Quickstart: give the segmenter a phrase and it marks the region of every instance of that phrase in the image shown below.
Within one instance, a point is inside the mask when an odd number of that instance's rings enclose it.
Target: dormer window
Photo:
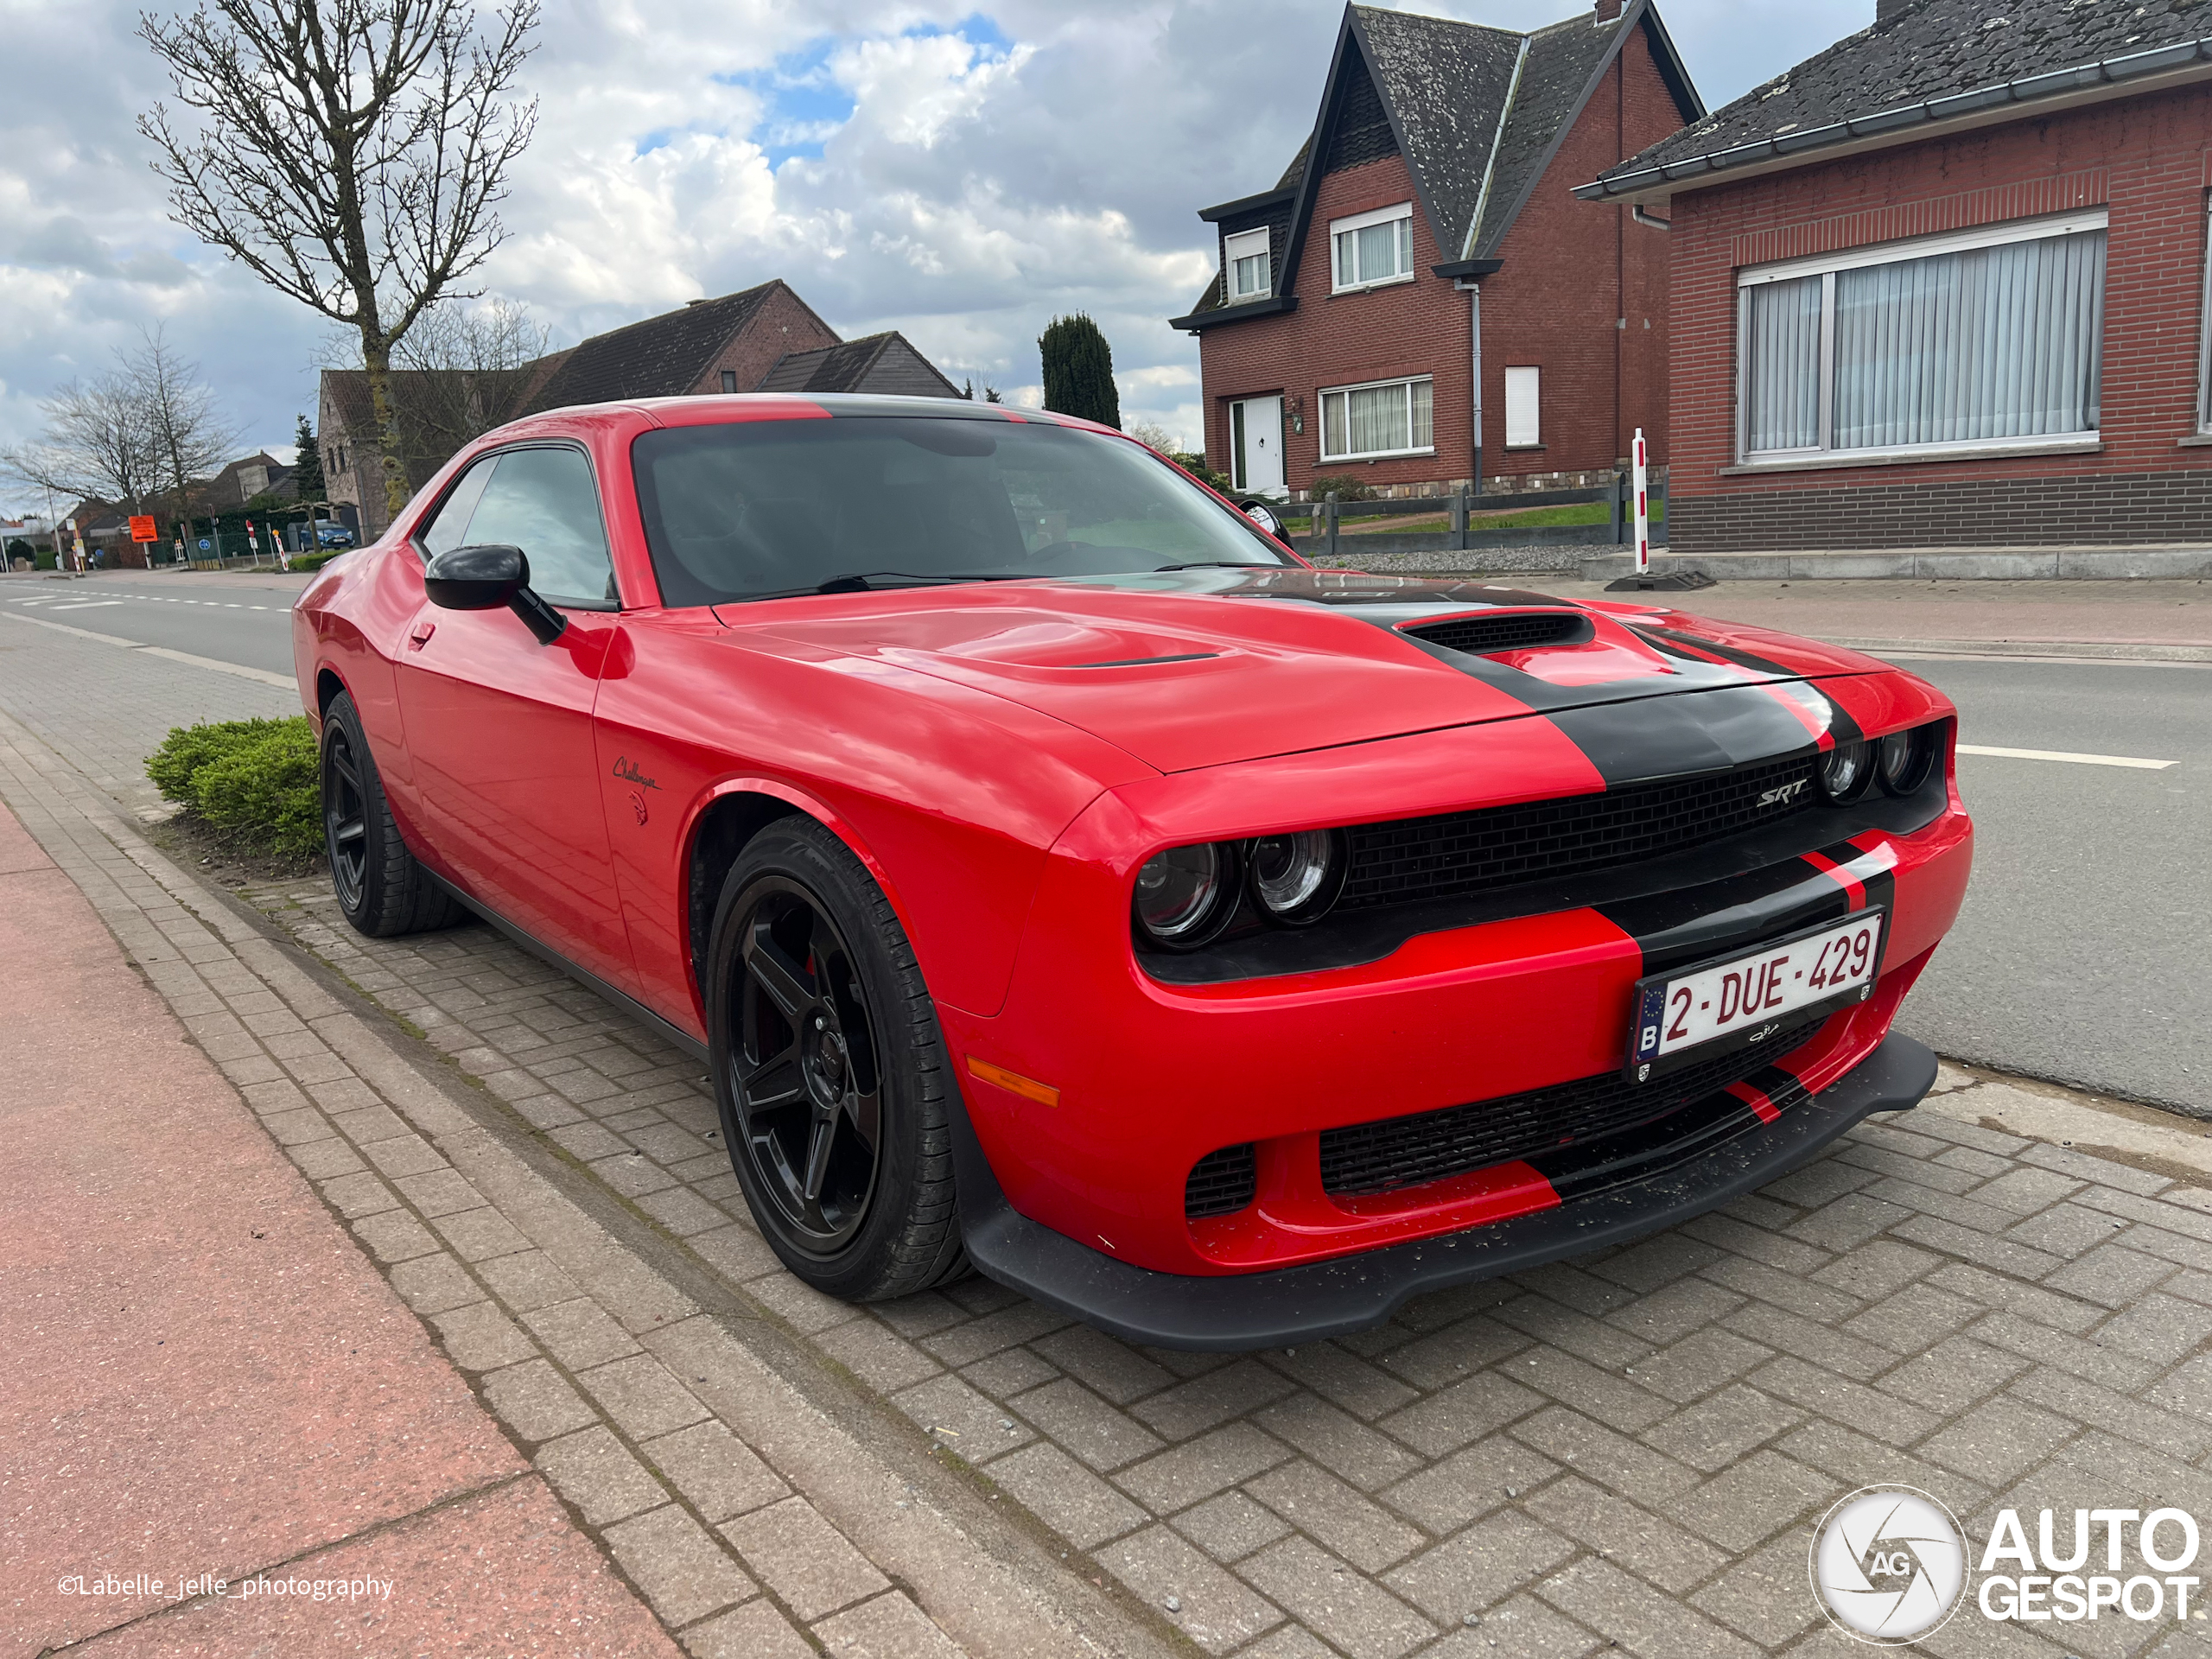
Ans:
[[[1229,303],[1234,305],[1270,297],[1272,290],[1271,251],[1268,229],[1262,228],[1226,236],[1224,245],[1225,266],[1229,275]]]
[[[1340,292],[1414,279],[1414,274],[1410,201],[1331,221],[1330,229],[1333,255],[1333,290]]]

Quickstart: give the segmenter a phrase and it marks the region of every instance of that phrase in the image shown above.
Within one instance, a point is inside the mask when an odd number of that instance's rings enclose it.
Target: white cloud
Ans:
[[[1040,402],[1035,340],[1052,315],[1088,311],[1112,340],[1126,417],[1198,434],[1197,345],[1165,325],[1187,308],[1211,269],[1211,241],[1195,209],[1271,184],[1309,127],[1342,10],[1332,0],[568,0],[551,9],[526,77],[541,122],[502,213],[512,236],[480,273],[486,286],[527,303],[563,340],[781,275],[842,333],[899,327],[951,375]],[[10,49],[10,96],[0,99],[0,443],[35,429],[37,401],[73,374],[103,366],[156,321],[206,369],[252,443],[278,448],[312,398],[327,327],[170,225],[131,117],[164,91],[127,0],[0,0]],[[1718,105],[1871,20],[1872,0],[1660,0],[1708,102]],[[1525,29],[1586,8],[1560,0],[1414,0],[1418,8]]]

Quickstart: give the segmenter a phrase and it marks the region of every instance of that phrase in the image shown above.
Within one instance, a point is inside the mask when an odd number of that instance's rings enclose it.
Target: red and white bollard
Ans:
[[[1633,442],[1633,488],[1635,505],[1636,570],[1639,576],[1649,575],[1649,530],[1648,500],[1648,472],[1646,442],[1641,428],[1636,429]]]

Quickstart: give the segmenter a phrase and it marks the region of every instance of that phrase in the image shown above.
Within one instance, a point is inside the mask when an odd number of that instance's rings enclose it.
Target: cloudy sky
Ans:
[[[780,275],[848,337],[897,327],[950,374],[1036,397],[1038,334],[1054,314],[1087,309],[1113,344],[1126,423],[1148,418],[1194,437],[1198,430],[1196,342],[1164,324],[1186,309],[1211,270],[1210,241],[1194,209],[1270,186],[1311,124],[1341,10],[1336,0],[550,0],[527,78],[543,118],[502,213],[510,238],[482,273],[485,286],[528,307],[563,345],[611,326]],[[163,89],[126,0],[0,0],[0,445],[33,435],[41,397],[159,323],[203,368],[249,442],[283,455],[329,346],[329,325],[266,289],[171,224],[132,118]],[[1874,0],[1662,0],[1662,11],[1707,104],[1716,107],[1872,19]],[[1422,0],[1416,9],[1515,28],[1533,28],[1586,9],[1589,0]]]

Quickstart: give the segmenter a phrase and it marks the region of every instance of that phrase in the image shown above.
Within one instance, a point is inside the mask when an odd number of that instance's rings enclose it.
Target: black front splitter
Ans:
[[[963,1230],[968,1253],[980,1271],[998,1282],[1128,1341],[1181,1351],[1238,1351],[1293,1345],[1378,1325],[1408,1298],[1621,1243],[1711,1210],[1785,1174],[1868,1115],[1915,1107],[1936,1081],[1936,1056],[1915,1040],[1892,1033],[1867,1058],[1827,1090],[1790,1108],[1780,1117],[1662,1172],[1545,1211],[1449,1235],[1313,1264],[1258,1273],[1205,1277],[1158,1272],[1121,1262],[1017,1213],[1004,1196],[963,1112],[954,1113]]]

